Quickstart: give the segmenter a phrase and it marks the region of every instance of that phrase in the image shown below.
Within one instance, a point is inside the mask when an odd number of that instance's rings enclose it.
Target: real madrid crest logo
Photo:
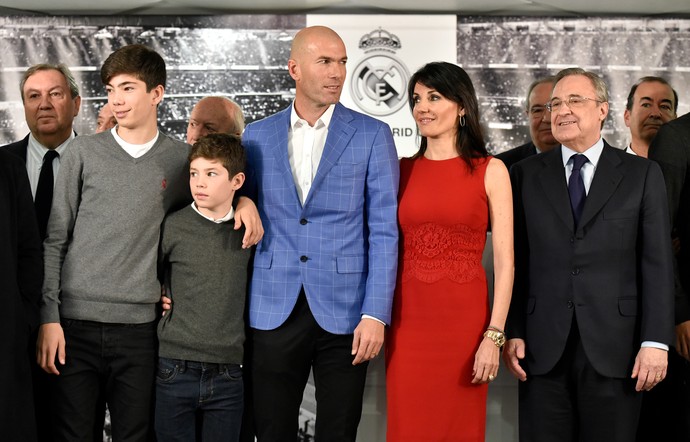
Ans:
[[[356,104],[365,112],[377,116],[385,116],[395,113],[406,104],[406,90],[409,74],[404,64],[394,55],[396,50],[401,48],[401,43],[398,36],[380,28],[364,35],[360,40],[359,46],[368,56],[361,60],[354,71],[351,81],[351,94]]]

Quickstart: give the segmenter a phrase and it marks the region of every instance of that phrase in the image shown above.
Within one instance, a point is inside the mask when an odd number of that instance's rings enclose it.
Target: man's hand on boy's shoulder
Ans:
[[[263,226],[256,206],[250,198],[242,196],[238,200],[234,218],[235,220],[235,230],[238,230],[243,224],[245,228],[245,234],[243,238],[243,248],[249,248],[257,244],[263,236],[264,232]]]
[[[171,299],[164,294],[164,295],[161,296],[161,298],[162,316],[165,316],[166,312],[170,310],[171,308],[172,303]]]

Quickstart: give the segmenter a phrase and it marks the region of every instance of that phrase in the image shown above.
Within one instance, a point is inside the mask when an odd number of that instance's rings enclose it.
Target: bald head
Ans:
[[[288,68],[290,75],[295,81],[296,86],[295,103],[295,110],[300,117],[306,119],[311,126],[326,110],[329,106],[338,102],[340,97],[345,79],[347,57],[345,45],[339,35],[331,29],[323,26],[314,26],[303,29],[297,33],[293,41]]]
[[[344,47],[342,40],[338,34],[330,28],[323,26],[312,26],[300,30],[294,37],[291,48],[290,59],[298,60],[310,51],[314,49],[313,45],[316,43],[333,42],[337,42]]]
[[[211,133],[224,133],[237,135],[241,135],[244,128],[244,116],[240,107],[233,101],[226,97],[213,96],[201,99],[194,107],[191,113],[187,131],[187,144],[194,144],[200,138]]]
[[[104,132],[116,126],[117,122],[108,103],[105,103],[101,108],[98,114],[97,119],[97,124],[96,133]]]

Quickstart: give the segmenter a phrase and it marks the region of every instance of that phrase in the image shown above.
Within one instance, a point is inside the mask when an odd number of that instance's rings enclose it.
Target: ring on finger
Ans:
[[[492,374],[491,373],[488,377],[489,382],[493,381],[495,378],[496,377]]]

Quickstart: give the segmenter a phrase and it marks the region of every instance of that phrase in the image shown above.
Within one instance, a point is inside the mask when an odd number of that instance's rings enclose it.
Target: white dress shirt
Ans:
[[[601,137],[594,145],[581,153],[586,156],[588,160],[581,168],[581,172],[585,188],[586,195],[588,194],[594,175],[599,160],[604,146],[603,140]],[[572,156],[579,153],[563,145],[562,148],[562,156],[566,177],[566,183],[568,182],[573,166]],[[641,347],[649,347],[656,348],[668,351],[669,347],[662,343],[651,341],[645,341],[641,343]]]
[[[39,179],[44,156],[49,149],[45,147],[30,133],[27,149],[26,162],[26,167],[29,179],[32,195],[34,200]],[[65,153],[69,143],[76,136],[73,131],[69,138],[57,147],[54,150],[61,156]],[[58,175],[60,164],[60,157],[56,157],[52,163],[54,180],[56,180]]]
[[[288,137],[288,151],[290,166],[300,200],[303,205],[307,197],[323,153],[328,133],[328,128],[336,105],[330,105],[312,127],[308,122],[297,115],[293,104],[290,118],[291,122]]]

